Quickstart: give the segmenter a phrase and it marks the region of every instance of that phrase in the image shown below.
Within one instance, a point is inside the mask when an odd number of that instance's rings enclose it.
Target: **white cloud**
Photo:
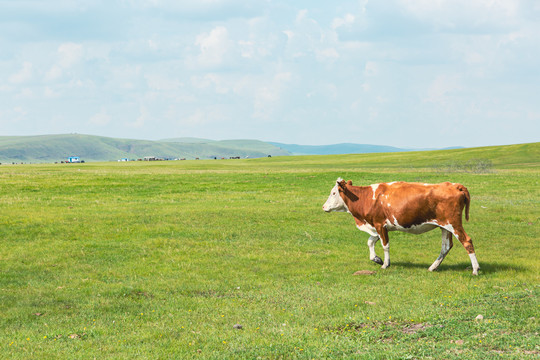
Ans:
[[[144,76],[150,89],[160,91],[174,91],[179,89],[183,84],[177,79],[163,75],[159,74],[149,74]]]
[[[264,39],[257,39],[254,35],[252,40],[240,40],[237,42],[239,51],[241,57],[250,60],[254,60],[259,61],[266,57],[270,55],[272,50],[273,45],[270,40]]]
[[[364,68],[364,75],[367,76],[376,76],[379,72],[379,67],[377,63],[372,61],[367,61]]]
[[[28,99],[32,98],[34,94],[32,90],[29,88],[24,88],[14,97],[17,99]]]
[[[22,69],[17,72],[9,77],[9,81],[13,84],[18,84],[23,83],[28,81],[32,78],[33,74],[33,65],[31,62],[25,61],[22,65]]]
[[[355,21],[356,17],[352,14],[348,13],[342,18],[335,18],[332,22],[332,26],[331,24],[332,29],[336,29],[342,26],[351,26]]]
[[[81,44],[71,43],[65,43],[58,46],[59,66],[64,68],[68,68],[79,62],[81,60],[83,53],[83,47]]]
[[[149,119],[150,114],[149,113],[148,109],[144,106],[140,106],[139,113],[139,115],[135,121],[126,123],[127,126],[133,128],[137,129],[142,128]]]
[[[432,24],[442,29],[457,30],[461,31],[465,28],[481,28],[486,26],[497,27],[505,26],[516,23],[520,1],[495,0],[397,0],[398,5],[413,16],[421,20]]]
[[[45,80],[48,81],[53,81],[58,79],[61,78],[63,73],[62,68],[56,65],[55,65],[48,70],[45,75]]]
[[[181,122],[183,125],[198,126],[207,124],[209,121],[208,116],[206,112],[200,109],[198,109],[190,115],[183,119],[182,120]]]
[[[109,115],[104,107],[102,107],[99,113],[96,114],[91,117],[89,121],[90,124],[100,126],[104,126],[110,123],[111,119],[111,116]]]
[[[250,58],[248,59],[254,58],[255,52],[255,47],[254,49],[255,43],[252,41],[248,41],[240,40],[242,41],[238,41],[238,45],[240,46],[241,56],[245,58]]]
[[[285,30],[281,32],[286,35],[288,40],[290,41],[294,36],[294,32],[290,30]]]
[[[306,9],[302,9],[297,12],[296,21],[298,24],[306,19],[307,19],[308,10]]]
[[[59,93],[50,88],[51,87],[46,86],[44,89],[43,94],[45,98],[57,98],[61,95]]]
[[[214,124],[218,125],[230,120],[226,110],[222,106],[216,105],[208,106],[203,109],[198,108],[193,112],[189,115],[180,119],[179,125],[186,126],[190,128],[198,128],[205,125]]]
[[[212,88],[216,93],[221,94],[227,94],[230,90],[230,86],[227,81],[224,77],[214,73],[209,73],[202,76],[192,76],[191,81],[192,85],[200,89],[205,89]]]
[[[463,88],[462,82],[460,77],[456,75],[451,76],[447,75],[438,75],[433,81],[429,87],[427,95],[424,99],[425,102],[429,102],[433,103],[447,107],[451,104],[452,100],[456,98],[456,94]]]
[[[286,87],[292,80],[292,73],[288,72],[280,72],[275,75],[270,83],[260,86],[255,90],[254,105],[254,111],[253,116],[260,119],[271,120],[276,108],[279,107],[279,102]]]
[[[208,33],[203,33],[197,36],[195,43],[199,48],[200,52],[197,58],[198,65],[199,64],[206,67],[212,67],[221,65],[225,61],[227,53],[229,52],[233,44],[229,38],[228,29],[222,26],[217,26]]]
[[[338,52],[335,48],[327,48],[320,50],[316,50],[316,55],[318,60],[321,61],[333,61],[337,60],[340,56]]]
[[[81,61],[83,56],[83,45],[74,43],[63,43],[58,46],[56,53],[56,63],[50,67],[48,71],[45,72],[43,79],[48,82],[55,81],[62,78],[67,71]]]
[[[9,119],[9,123],[13,123],[13,122],[17,123],[26,120],[27,118],[28,112],[22,107],[19,106],[15,107],[10,111],[5,112],[4,117]]]

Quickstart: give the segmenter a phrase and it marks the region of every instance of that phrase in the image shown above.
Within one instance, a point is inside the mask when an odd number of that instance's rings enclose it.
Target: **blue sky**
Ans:
[[[0,0],[0,135],[25,135],[75,133],[142,139],[193,137],[216,139],[251,139],[316,145],[346,142],[388,145],[412,148],[497,145],[540,141],[540,5],[539,1],[487,0],[292,1],[278,0],[203,0],[193,1],[155,0],[87,1]]]

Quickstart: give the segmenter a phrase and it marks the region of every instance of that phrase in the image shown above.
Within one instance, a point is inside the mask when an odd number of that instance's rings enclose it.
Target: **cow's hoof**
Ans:
[[[384,264],[380,267],[383,269],[385,269],[389,267],[391,265],[389,264]]]
[[[376,256],[374,257],[376,258],[370,259],[374,262],[380,265],[384,264],[383,263],[382,259],[380,257]]]

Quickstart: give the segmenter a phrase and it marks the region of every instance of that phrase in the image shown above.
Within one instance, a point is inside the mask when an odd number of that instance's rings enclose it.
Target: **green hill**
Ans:
[[[397,169],[401,170],[426,168],[444,171],[458,171],[479,173],[488,172],[492,169],[513,169],[517,168],[526,169],[540,167],[540,142],[533,143],[497,146],[443,150],[398,152],[388,153],[302,156],[300,160],[296,157],[281,158],[280,161],[287,162],[300,161],[305,164],[327,168],[334,168],[339,161],[341,168],[360,169],[372,169],[376,168]]]
[[[447,150],[423,151],[414,151],[384,146],[352,144],[339,144],[324,146],[307,146],[265,142],[256,140],[223,140],[219,141],[195,138],[186,138],[166,139],[157,141],[126,139],[77,134],[62,134],[60,135],[23,136],[8,136],[0,137],[0,163],[23,162],[45,163],[66,160],[68,156],[77,156],[86,161],[115,161],[123,158],[140,159],[149,156],[168,159],[184,158],[189,159],[206,159],[235,157],[246,158],[295,155],[301,154],[307,155],[345,154],[342,161],[361,166],[392,166],[398,163],[402,166],[415,167],[427,164],[432,167],[462,169],[484,167],[488,168],[493,165],[503,165],[511,168],[517,159],[530,159],[530,166],[538,166],[540,155],[540,143],[473,148],[466,148],[450,150],[451,158]],[[376,151],[380,154],[368,154]]]
[[[202,158],[255,157],[277,156],[290,155],[287,151],[278,148],[262,141],[248,140],[215,141],[199,139],[176,139],[157,141],[123,139],[76,134],[65,134],[61,135],[21,136],[0,137],[0,162],[50,162],[66,160],[68,156],[77,156],[86,161],[109,161],[123,158],[136,159],[152,156],[160,158],[184,158],[189,159]]]

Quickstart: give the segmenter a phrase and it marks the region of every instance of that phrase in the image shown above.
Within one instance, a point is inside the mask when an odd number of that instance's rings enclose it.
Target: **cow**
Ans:
[[[447,182],[436,184],[397,182],[375,184],[368,186],[353,186],[352,181],[348,181],[338,178],[327,200],[323,206],[324,212],[348,212],[353,216],[358,229],[370,235],[367,243],[371,260],[380,265],[385,269],[390,266],[389,245],[388,231],[400,231],[416,234],[421,234],[439,227],[442,231],[442,248],[440,254],[428,270],[433,271],[437,269],[453,246],[452,235],[462,243],[469,255],[472,266],[472,275],[478,275],[479,266],[471,239],[465,231],[462,225],[462,212],[465,207],[465,219],[469,221],[470,195],[466,187],[460,184]],[[384,262],[375,254],[375,244],[380,238],[384,252]]]

